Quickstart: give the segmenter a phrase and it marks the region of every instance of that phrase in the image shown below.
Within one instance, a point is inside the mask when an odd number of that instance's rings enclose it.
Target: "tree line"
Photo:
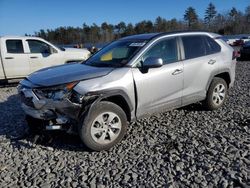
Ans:
[[[56,44],[90,44],[105,43],[128,35],[145,33],[154,32],[164,32],[182,30],[205,30],[217,33],[224,35],[241,34],[245,33],[250,33],[250,5],[246,8],[245,12],[242,12],[233,7],[232,9],[224,13],[218,13],[214,4],[210,3],[209,4],[205,11],[205,15],[203,19],[198,16],[195,9],[192,7],[188,7],[185,12],[183,16],[183,20],[179,20],[175,19],[168,20],[159,16],[153,22],[150,20],[144,20],[135,24],[129,23],[121,22],[115,25],[104,22],[100,26],[96,24],[88,25],[84,23],[81,27],[61,27],[54,29],[41,30],[35,33],[35,35]]]

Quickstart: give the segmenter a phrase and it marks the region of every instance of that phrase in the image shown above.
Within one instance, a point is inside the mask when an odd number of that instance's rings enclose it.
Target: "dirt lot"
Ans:
[[[25,136],[27,129],[17,95],[16,88],[12,86],[0,88],[0,187],[86,187],[126,187],[143,185],[147,187],[157,186],[178,187],[245,187],[250,186],[250,62],[237,62],[236,82],[224,107],[216,111],[203,111],[199,103],[190,106],[153,116],[130,125],[126,136],[121,143],[109,151],[97,152],[90,152],[82,145],[79,137],[58,132],[47,134]]]

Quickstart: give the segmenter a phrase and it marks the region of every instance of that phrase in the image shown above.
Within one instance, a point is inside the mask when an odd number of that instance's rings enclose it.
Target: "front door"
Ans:
[[[27,42],[29,47],[30,53],[28,54],[29,58],[30,66],[30,73],[34,72],[40,69],[56,65],[64,63],[61,61],[63,57],[58,54],[57,50],[48,44],[42,41],[33,39],[28,39]]]
[[[139,117],[146,114],[150,114],[167,109],[173,108],[181,105],[181,101],[183,85],[183,63],[179,59],[180,55],[177,46],[177,38],[167,38],[157,42],[145,52],[142,56],[138,61],[137,67],[132,69],[137,95],[138,102],[137,105],[137,117]],[[162,58],[164,65],[159,68],[151,68],[147,71],[142,71],[143,61],[149,57],[153,57]],[[140,63],[142,65],[140,68]]]

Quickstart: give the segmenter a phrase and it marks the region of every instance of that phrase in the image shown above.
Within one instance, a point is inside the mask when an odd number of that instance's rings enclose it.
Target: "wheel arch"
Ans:
[[[223,70],[222,70],[215,73],[211,75],[208,82],[206,86],[206,91],[208,91],[210,85],[213,79],[213,78],[218,77],[216,78],[221,78],[225,80],[227,84],[228,89],[229,88],[231,81],[230,71],[227,69]]]
[[[132,104],[128,96],[124,91],[120,90],[114,90],[110,91],[108,90],[104,90],[106,91],[101,91],[88,93],[88,96],[96,96],[96,98],[92,105],[90,106],[92,106],[99,102],[104,101],[108,101],[113,103],[117,105],[125,112],[127,119],[129,122],[133,120],[134,118],[132,113],[133,109],[134,109]]]

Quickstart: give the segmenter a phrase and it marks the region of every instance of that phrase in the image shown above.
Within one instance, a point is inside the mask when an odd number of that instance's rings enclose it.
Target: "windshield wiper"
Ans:
[[[125,63],[121,62],[111,63],[95,62],[91,62],[89,63],[85,63],[86,65],[98,67],[120,67],[124,66]]]
[[[90,63],[84,63],[87,65],[97,67],[111,67],[114,65],[112,64],[104,63],[96,62],[92,62]]]

